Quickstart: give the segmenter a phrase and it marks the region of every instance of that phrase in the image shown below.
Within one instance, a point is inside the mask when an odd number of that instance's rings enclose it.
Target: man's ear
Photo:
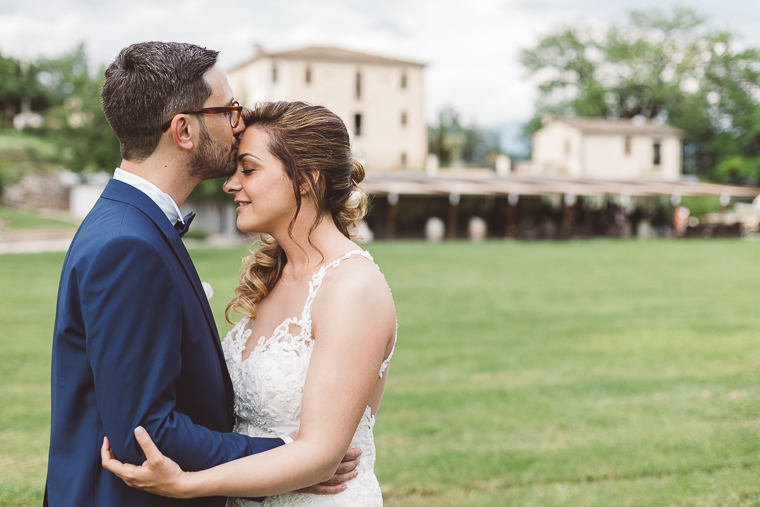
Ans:
[[[182,149],[187,150],[191,150],[194,145],[193,139],[195,132],[196,126],[191,124],[189,116],[180,114],[173,117],[170,127],[170,131],[175,144]]]

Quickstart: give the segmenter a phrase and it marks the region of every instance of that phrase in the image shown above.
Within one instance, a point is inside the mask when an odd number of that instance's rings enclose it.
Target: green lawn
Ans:
[[[23,133],[14,130],[10,131],[0,129],[0,188],[18,182],[26,172],[38,172],[45,173],[53,169],[61,169],[55,162],[57,149],[56,145],[35,135]]]
[[[35,135],[16,131],[4,131],[0,130],[0,152],[4,152],[24,150],[30,151],[35,155],[42,158],[50,158],[54,156],[56,151],[56,146],[52,143]]]
[[[56,215],[51,214],[45,215],[36,212],[27,211],[14,207],[0,205],[0,231],[11,229],[24,229],[75,228],[78,223],[63,213]]]
[[[378,471],[387,506],[577,505],[630,506],[760,505],[760,316],[757,303],[760,292],[760,243],[737,241],[675,241],[491,242],[480,245],[405,243],[371,245],[371,250],[393,289],[399,316],[399,342],[377,424]],[[0,255],[0,505],[41,505],[48,430],[50,336],[61,254]],[[213,284],[216,295],[212,301],[221,331],[227,330],[221,312],[235,285],[242,250],[197,249],[191,252],[203,280]]]

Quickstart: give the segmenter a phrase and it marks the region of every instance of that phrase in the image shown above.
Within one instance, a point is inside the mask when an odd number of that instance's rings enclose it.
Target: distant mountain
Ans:
[[[509,155],[519,159],[523,159],[527,158],[530,151],[530,144],[522,138],[522,129],[526,122],[514,121],[506,122],[491,126],[486,130],[494,131],[499,135],[502,151]]]

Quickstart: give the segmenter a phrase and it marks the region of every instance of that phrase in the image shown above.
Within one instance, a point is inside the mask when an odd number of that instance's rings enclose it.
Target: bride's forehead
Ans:
[[[269,153],[268,147],[269,135],[266,131],[255,127],[248,127],[243,133],[240,140],[239,152],[248,151],[255,151],[261,154],[265,153]]]
[[[241,138],[241,143],[262,143],[268,140],[269,136],[267,132],[264,130],[255,126],[248,126],[243,132]]]

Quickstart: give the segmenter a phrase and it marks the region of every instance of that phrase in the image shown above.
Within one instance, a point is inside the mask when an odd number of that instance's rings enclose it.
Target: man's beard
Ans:
[[[205,122],[201,121],[200,126],[199,144],[197,151],[193,154],[189,164],[190,170],[190,176],[202,180],[206,180],[230,176],[236,172],[237,166],[235,158],[239,144],[239,137],[233,136],[233,144],[226,150],[211,138],[205,126]]]

